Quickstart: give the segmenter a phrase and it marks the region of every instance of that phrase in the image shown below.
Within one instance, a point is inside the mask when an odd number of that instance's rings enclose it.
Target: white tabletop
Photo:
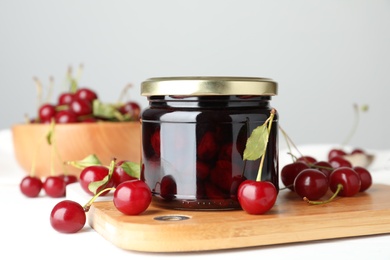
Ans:
[[[17,164],[14,158],[10,131],[6,129],[0,131],[0,203],[1,207],[0,218],[0,250],[2,256],[8,256],[4,259],[71,259],[75,257],[79,259],[135,259],[180,259],[184,258],[193,259],[201,257],[203,259],[213,259],[231,256],[235,258],[260,259],[305,259],[312,257],[316,259],[390,259],[390,234],[351,238],[290,244],[208,252],[180,253],[148,253],[122,250],[103,238],[100,234],[87,225],[77,234],[61,234],[52,229],[49,219],[51,210],[55,204],[65,198],[56,199],[47,197],[43,194],[37,198],[27,198],[21,194],[18,186],[22,178],[26,174]],[[376,159],[370,169],[375,183],[390,184],[390,151],[374,151]],[[328,146],[315,145],[301,146],[300,151],[321,157]],[[281,165],[289,160],[281,150],[280,159]]]

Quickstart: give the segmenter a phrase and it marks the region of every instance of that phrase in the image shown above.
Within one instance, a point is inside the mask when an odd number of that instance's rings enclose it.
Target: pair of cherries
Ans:
[[[26,196],[31,198],[38,197],[42,189],[44,190],[46,194],[50,197],[57,198],[66,196],[66,185],[73,183],[78,181],[77,177],[73,175],[63,174],[56,176],[47,176],[42,182],[42,179],[36,176],[29,175],[24,177],[20,183],[19,187],[22,193]]]
[[[84,191],[93,196],[90,201],[83,206],[76,202],[71,200],[64,200],[56,204],[53,208],[50,215],[50,223],[55,230],[62,233],[75,233],[82,229],[86,222],[86,213],[95,199],[100,196],[103,196],[114,190],[113,198],[113,202],[116,208],[125,215],[138,215],[145,211],[150,205],[152,198],[152,193],[149,187],[144,181],[133,176],[125,170],[126,161],[121,161],[117,163],[114,159],[109,167],[101,165],[93,165],[86,167],[81,171],[79,181],[81,186]],[[95,189],[91,188],[95,185]]]

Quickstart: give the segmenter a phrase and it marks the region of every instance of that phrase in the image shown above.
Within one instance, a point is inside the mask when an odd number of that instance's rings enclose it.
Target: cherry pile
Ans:
[[[138,177],[135,177],[128,173],[122,166],[127,163],[131,165],[131,161],[123,160],[122,161],[116,162],[113,167],[112,173],[110,173],[110,168],[106,166],[102,165],[91,165],[84,168],[80,173],[79,181],[82,189],[84,191],[89,195],[94,195],[104,189],[109,188],[114,188],[123,182],[138,179]],[[101,197],[108,194],[109,190],[106,191],[100,194]],[[95,187],[91,187],[91,183],[95,183]]]
[[[93,164],[84,167],[80,174],[79,182],[83,190],[88,194],[93,196],[89,202],[83,206],[74,201],[68,200],[64,200],[56,204],[52,210],[50,216],[50,221],[53,228],[59,232],[64,233],[75,233],[82,229],[86,222],[86,218],[85,214],[89,209],[94,200],[98,197],[107,195],[110,191],[114,191],[113,196],[113,202],[115,207],[124,214],[129,215],[138,215],[145,211],[150,205],[152,198],[152,193],[149,187],[144,181],[140,179],[140,169],[134,169],[138,165],[126,160],[117,162],[114,158],[109,167],[98,164]]]
[[[284,186],[294,192],[309,203],[316,204],[325,203],[331,201],[335,196],[350,197],[355,196],[357,193],[366,191],[372,184],[372,177],[370,173],[365,167],[357,166],[353,166],[352,163],[343,157],[347,153],[340,149],[331,149],[328,154],[328,160],[324,161],[319,161],[311,156],[302,156],[298,158],[293,162],[284,166],[281,170],[280,177]],[[329,200],[323,201],[318,201],[327,194],[329,190],[334,194]],[[356,149],[351,153],[365,153],[360,149]]]
[[[137,179],[132,180],[128,180],[121,183],[115,188],[107,188],[102,191],[103,193],[110,190],[114,190],[113,199],[114,206],[122,213],[128,215],[138,215],[145,211],[150,205],[152,198],[152,194],[148,185],[144,181]],[[57,203],[53,208],[50,214],[50,222],[52,227],[57,231],[61,233],[75,233],[82,229],[86,222],[86,215],[93,201],[100,195],[99,193],[91,199],[86,205],[82,206],[77,202],[70,200],[64,200]]]
[[[140,108],[139,104],[133,101],[128,101],[124,103],[112,104],[104,104],[99,101],[96,91],[86,87],[76,89],[74,92],[69,91],[60,94],[57,101],[54,103],[44,103],[39,106],[37,118],[31,120],[32,123],[49,123],[53,120],[57,123],[62,124],[71,123],[86,122],[109,121],[134,121],[139,119],[140,115]]]

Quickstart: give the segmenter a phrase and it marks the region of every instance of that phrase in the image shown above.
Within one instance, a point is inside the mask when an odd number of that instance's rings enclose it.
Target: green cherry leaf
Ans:
[[[108,182],[109,181],[111,176],[107,175],[108,176],[105,176],[102,180],[89,183],[88,188],[93,194],[96,194],[99,188],[99,187],[103,187],[104,189],[104,187]]]
[[[94,100],[93,105],[93,115],[99,117],[101,117],[109,119],[116,119],[117,117],[118,111],[116,106],[112,104],[106,103],[104,103],[98,100]]]
[[[92,155],[89,155],[83,159],[78,161],[70,161],[66,163],[73,166],[79,169],[83,169],[89,166],[98,165],[102,165],[101,161],[98,158],[95,154],[90,154]]]
[[[260,158],[264,153],[265,148],[268,140],[269,133],[267,128],[267,124],[263,124],[263,125],[256,127],[252,132],[250,136],[247,141],[243,156],[244,161],[245,160],[256,160]]]
[[[132,162],[124,162],[121,166],[121,168],[130,176],[139,179],[140,177],[140,165],[136,163]]]

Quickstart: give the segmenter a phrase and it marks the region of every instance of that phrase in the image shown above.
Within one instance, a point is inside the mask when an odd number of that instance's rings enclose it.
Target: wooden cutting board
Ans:
[[[320,205],[310,205],[303,201],[294,193],[287,190],[281,191],[273,208],[264,215],[250,215],[241,210],[231,211],[188,211],[163,209],[151,205],[146,212],[138,216],[125,216],[117,210],[111,201],[94,202],[88,214],[89,225],[109,241],[122,249],[149,252],[179,252],[216,250],[280,244],[298,242],[390,233],[390,185],[373,185],[367,192],[351,197],[339,197],[331,203]]]

